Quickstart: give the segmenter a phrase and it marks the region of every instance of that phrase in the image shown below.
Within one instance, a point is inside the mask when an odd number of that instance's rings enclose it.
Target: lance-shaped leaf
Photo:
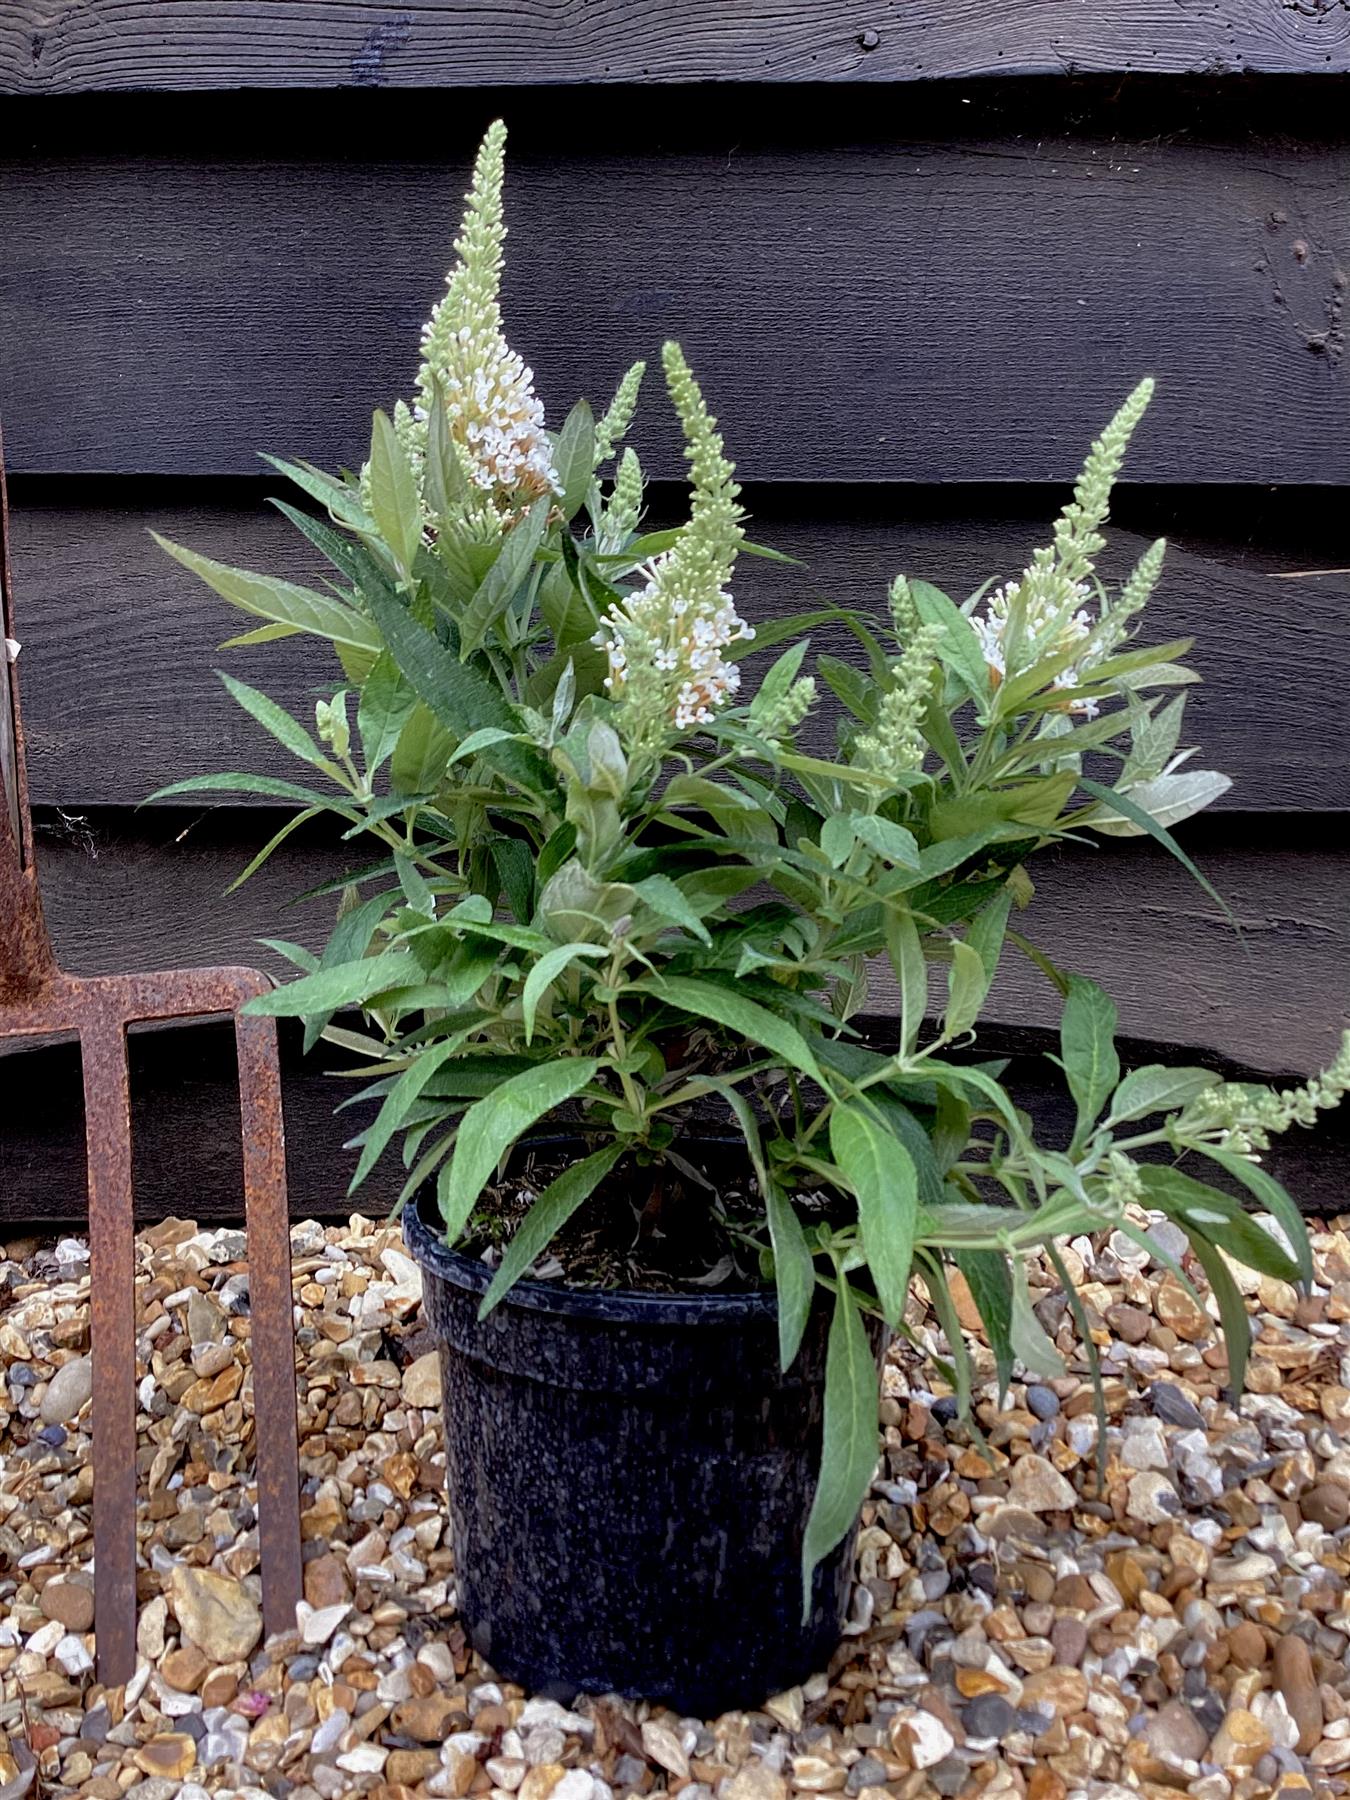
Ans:
[[[914,1163],[905,1146],[889,1133],[873,1115],[858,1106],[837,1106],[830,1119],[830,1142],[835,1159],[857,1201],[863,1251],[874,1282],[883,1317],[893,1330],[900,1324],[908,1288],[918,1214],[918,1179]]]
[[[1093,982],[1076,976],[1070,978],[1069,991],[1061,1018],[1061,1055],[1066,1078],[1077,1108],[1076,1145],[1092,1127],[1119,1080],[1119,1062],[1114,1042],[1118,1010],[1104,991]]]
[[[767,1050],[821,1085],[825,1083],[813,1052],[796,1028],[763,1006],[714,983],[687,977],[668,976],[635,982],[632,988],[658,998],[688,1014],[718,1023]]]
[[[809,1616],[812,1574],[817,1563],[841,1542],[854,1527],[875,1468],[878,1451],[877,1416],[878,1394],[877,1368],[858,1306],[846,1277],[840,1271],[828,1343],[825,1392],[821,1470],[805,1534],[802,1553],[803,1619]]]
[[[495,1308],[620,1159],[628,1147],[622,1143],[611,1143],[563,1172],[540,1194],[511,1239],[480,1305],[478,1317],[483,1320]]]
[[[369,619],[336,598],[280,579],[230,567],[192,551],[152,532],[155,541],[180,564],[199,576],[223,598],[242,611],[337,643],[375,652],[380,649],[379,634]]]
[[[463,1229],[484,1186],[509,1148],[537,1121],[580,1093],[593,1078],[601,1064],[595,1058],[568,1058],[531,1067],[505,1081],[466,1112],[460,1124],[452,1160],[439,1172],[438,1197],[448,1243],[454,1241]]]

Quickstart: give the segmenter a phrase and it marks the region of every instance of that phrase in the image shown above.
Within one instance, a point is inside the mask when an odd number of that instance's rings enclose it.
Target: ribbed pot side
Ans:
[[[405,1240],[423,1271],[426,1312],[439,1344],[458,1599],[474,1646],[499,1674],[535,1693],[569,1701],[579,1690],[642,1695],[701,1718],[759,1703],[826,1665],[841,1636],[854,1544],[853,1534],[815,1572],[809,1617],[801,1618],[800,1552],[819,1462],[828,1311],[814,1310],[797,1361],[785,1376],[779,1368],[773,1295],[650,1295],[579,1290],[522,1281],[483,1323],[476,1316],[491,1271],[445,1247],[433,1194],[405,1213]]]

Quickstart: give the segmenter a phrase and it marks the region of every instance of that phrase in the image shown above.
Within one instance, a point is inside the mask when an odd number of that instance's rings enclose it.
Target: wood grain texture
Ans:
[[[682,338],[748,480],[1050,481],[1071,478],[1090,439],[1141,373],[1157,375],[1160,395],[1138,438],[1128,474],[1145,481],[1345,482],[1350,479],[1350,384],[1342,317],[1350,247],[1350,150],[1344,118],[1311,141],[1292,102],[1280,137],[1145,114],[1088,125],[1079,136],[1045,135],[1045,111],[1002,136],[945,119],[933,140],[838,113],[790,115],[764,104],[701,110],[635,151],[606,112],[538,121],[518,103],[503,108],[513,127],[506,318],[511,339],[533,365],[553,423],[579,392],[603,403],[625,365],[672,335]],[[260,447],[336,465],[362,457],[371,411],[411,385],[420,325],[441,284],[479,118],[447,121],[437,143],[390,160],[381,146],[403,141],[397,120],[375,132],[339,112],[315,138],[265,156],[220,149],[76,156],[52,136],[49,111],[35,152],[21,132],[0,169],[0,367],[11,469],[41,472],[251,473]],[[653,391],[638,437],[652,471],[674,477],[682,467],[667,404]],[[307,146],[338,142],[331,160]]]
[[[311,712],[315,686],[337,675],[325,647],[302,638],[248,651],[217,652],[219,642],[248,623],[154,546],[151,528],[216,558],[310,582],[322,578],[317,554],[261,497],[261,484],[243,484],[217,500],[206,482],[182,486],[174,504],[155,504],[144,486],[101,485],[75,497],[45,481],[20,486],[13,512],[16,601],[21,629],[30,779],[35,802],[70,807],[139,803],[155,788],[181,776],[235,768],[295,777],[298,767],[225,695],[212,670],[221,666],[267,691],[301,717]],[[1350,661],[1350,575],[1293,582],[1275,578],[1290,567],[1344,564],[1336,500],[1296,496],[1281,510],[1243,495],[1127,496],[1104,566],[1123,575],[1152,536],[1181,534],[1150,612],[1152,641],[1194,635],[1205,684],[1191,696],[1186,742],[1203,746],[1202,762],[1236,777],[1227,803],[1246,811],[1350,809],[1350,738],[1341,672]],[[747,497],[756,533],[806,564],[793,570],[744,557],[735,582],[741,609],[751,619],[773,618],[830,600],[866,612],[884,612],[887,585],[898,570],[931,580],[962,598],[987,578],[1014,574],[1048,533],[1057,495],[1015,496],[999,489],[951,493],[753,490]],[[833,744],[833,699],[824,689],[816,743]],[[857,656],[849,634],[822,632],[815,647]],[[656,494],[653,515],[674,517],[675,495]]]
[[[208,1221],[241,1221],[241,1172],[234,1051],[228,1027],[202,1025],[133,1033],[130,1048],[136,1217],[142,1222],[172,1214]],[[29,1227],[48,1235],[57,1227],[81,1228],[85,1218],[86,1190],[78,1057],[73,1045],[58,1045],[4,1057],[0,1109],[0,1227],[7,1236]],[[401,1173],[396,1158],[385,1158],[352,1202],[345,1195],[357,1154],[344,1146],[361,1121],[357,1108],[335,1117],[333,1108],[351,1093],[351,1083],[332,1071],[343,1064],[341,1054],[328,1046],[303,1059],[294,1035],[283,1031],[282,1060],[291,1217],[347,1218],[354,1209],[372,1217],[387,1213],[397,1196]],[[1265,1162],[1306,1210],[1324,1215],[1344,1213],[1350,1157],[1350,1126],[1342,1115],[1332,1114],[1311,1131],[1297,1131],[1278,1141]],[[1073,1118],[1043,1053],[1054,1048],[1052,1033],[1020,1029],[989,1034],[988,1050],[1011,1059],[1004,1078],[1018,1105],[1031,1113],[1045,1142],[1067,1141]],[[1149,1042],[1121,1042],[1125,1068],[1151,1060],[1155,1050]],[[1201,1055],[1230,1079],[1248,1072]],[[871,1021],[874,1041],[885,1042],[886,1022]]]
[[[827,0],[459,0],[352,4],[345,0],[175,0],[172,8],[146,0],[11,0],[0,19],[0,92],[53,94],[105,89],[272,88],[719,81],[908,81],[1017,72],[1058,75],[1070,71],[1224,74],[1241,71],[1320,73],[1350,68],[1350,19],[1341,5],[1288,5],[1276,0],[1225,0],[1214,6],[1177,6],[1161,0],[1099,0],[1067,7],[1056,0],[1007,0],[998,7],[967,0],[923,8],[884,0],[858,6]]]
[[[1038,894],[1020,924],[1025,933],[1065,966],[1101,981],[1120,1004],[1122,1031],[1166,1045],[1202,1045],[1247,1067],[1278,1071],[1321,1066],[1350,1022],[1350,850],[1343,831],[1292,821],[1284,830],[1243,818],[1200,821],[1181,834],[1241,923],[1244,943],[1181,868],[1151,843],[1127,842],[1044,853],[1032,867]],[[62,962],[76,973],[241,961],[282,973],[288,965],[255,942],[265,935],[321,946],[332,922],[332,898],[289,904],[298,894],[369,860],[352,845],[336,847],[314,833],[289,843],[236,895],[223,891],[277,825],[278,817],[223,809],[195,814],[174,810],[131,818],[116,811],[42,832],[39,859],[51,933]],[[1008,1024],[1051,1026],[1058,1020],[1058,998],[1032,966],[1013,958],[991,998],[990,1018]],[[889,975],[878,969],[873,982],[873,1009],[889,1013],[895,1004]]]

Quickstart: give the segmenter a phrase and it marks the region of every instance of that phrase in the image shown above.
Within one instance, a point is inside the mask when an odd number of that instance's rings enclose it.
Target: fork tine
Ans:
[[[86,1115],[90,1242],[91,1350],[93,1361],[93,1467],[95,1486],[95,1598],[97,1673],[104,1685],[119,1686],[133,1678],[136,1665],[136,1493],[134,1245],[129,1082],[125,1028],[120,1016],[93,1009],[80,1026]]]
[[[244,1185],[248,1246],[259,1530],[265,1628],[269,1634],[292,1629],[303,1585],[298,1517],[299,1488],[296,1407],[295,1352],[282,1102],[274,1020],[235,1015],[244,1166]],[[260,992],[269,984],[258,978]]]

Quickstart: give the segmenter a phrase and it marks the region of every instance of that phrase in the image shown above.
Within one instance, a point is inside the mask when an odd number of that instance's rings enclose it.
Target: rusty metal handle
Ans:
[[[25,860],[24,828],[19,769],[19,736],[16,689],[10,670],[14,633],[8,533],[8,503],[4,469],[3,436],[0,431],[0,784],[3,788],[3,804],[0,808],[0,833],[6,831],[21,867]]]
[[[45,928],[35,865],[24,755],[24,743],[17,674],[10,647],[15,642],[3,438],[0,432],[0,1000],[32,997],[53,981],[57,965]]]

